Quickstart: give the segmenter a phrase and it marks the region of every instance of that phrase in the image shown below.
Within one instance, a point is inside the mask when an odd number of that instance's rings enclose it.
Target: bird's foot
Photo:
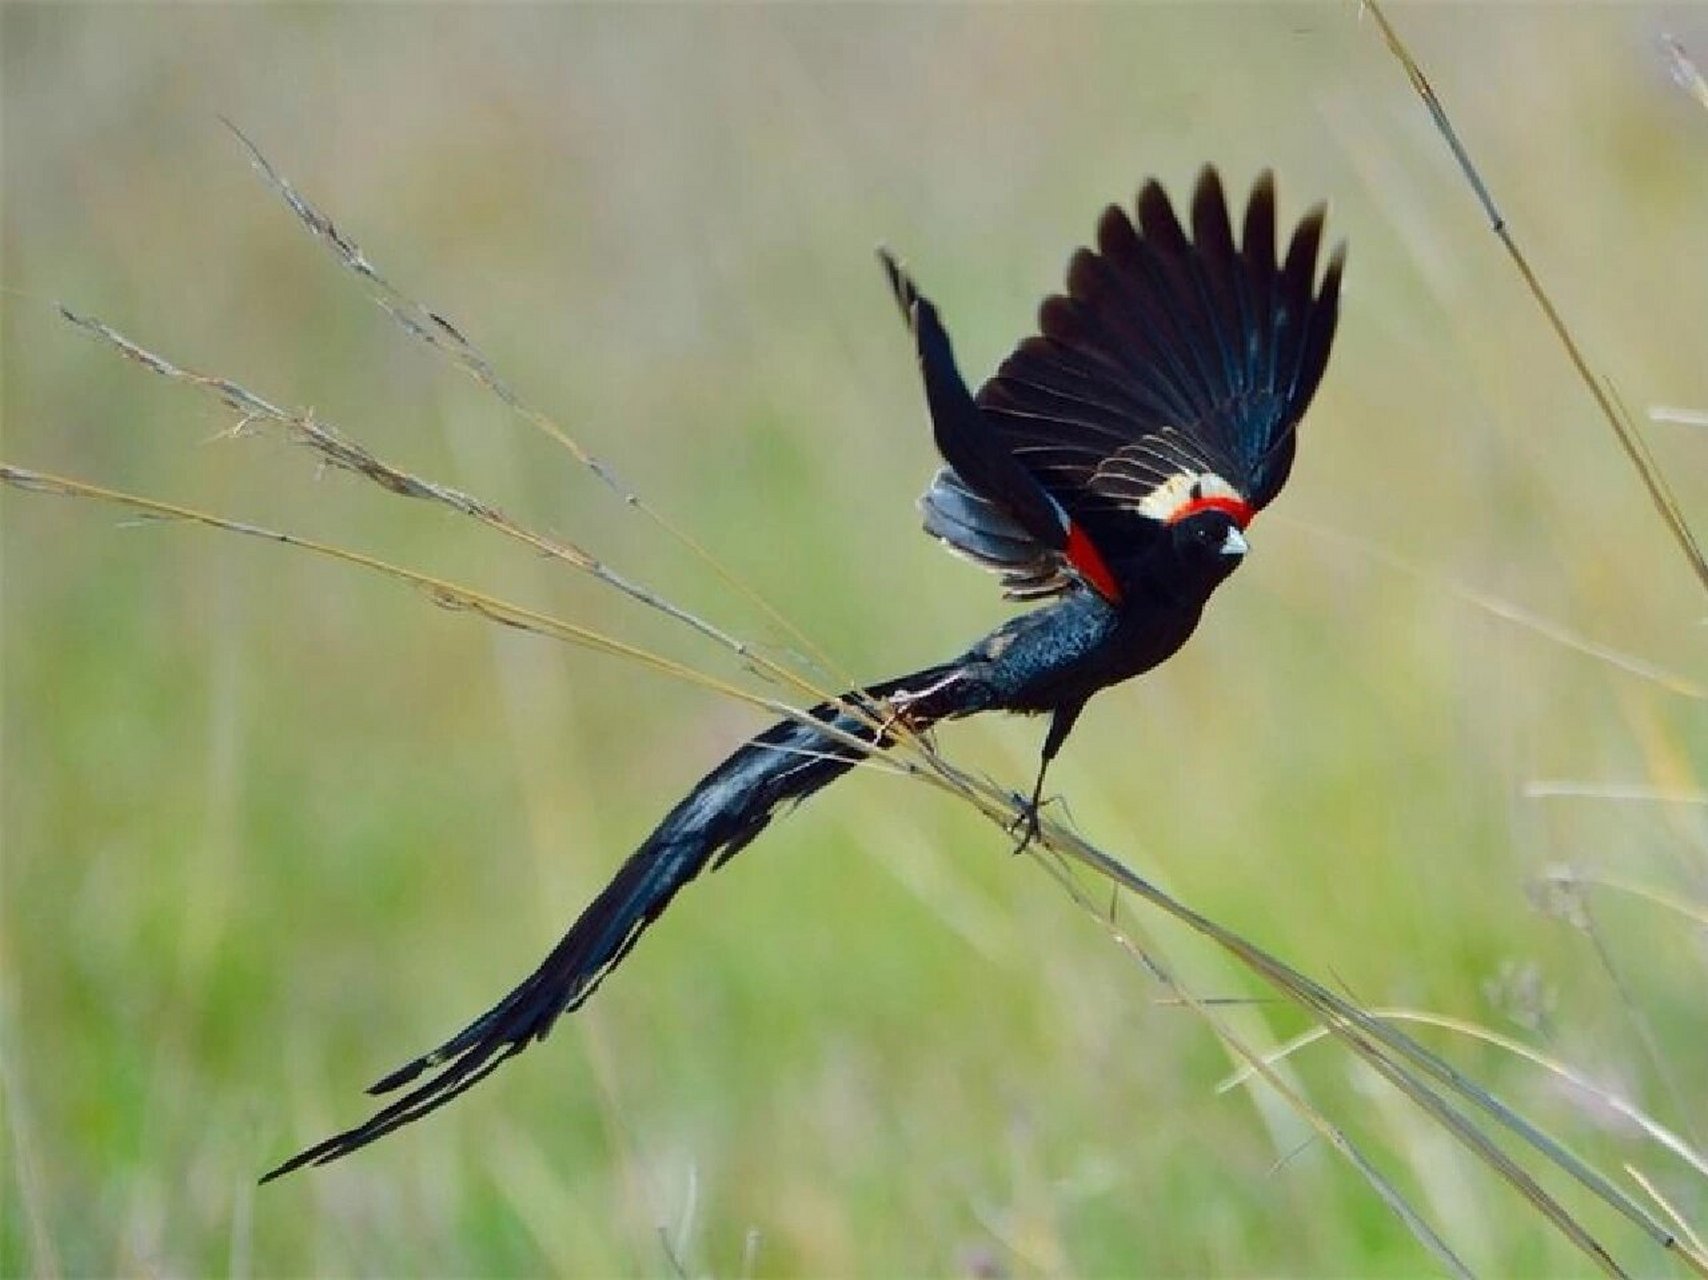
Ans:
[[[1024,853],[1040,833],[1040,816],[1042,805],[1051,801],[1041,801],[1036,795],[1027,797],[1015,792],[1012,798],[1019,812],[1007,828],[1009,834],[1018,837],[1012,853],[1015,857]]]

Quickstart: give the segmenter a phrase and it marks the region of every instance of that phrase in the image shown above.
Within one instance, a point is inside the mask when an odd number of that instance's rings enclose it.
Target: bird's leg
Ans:
[[[1044,756],[1041,760],[1035,783],[1030,796],[1023,804],[1022,813],[1009,828],[1010,833],[1017,833],[1019,838],[1013,850],[1016,856],[1024,852],[1039,832],[1039,817],[1043,785],[1050,761],[1050,756]]]
[[[1013,852],[1017,855],[1024,852],[1039,833],[1039,818],[1044,784],[1048,769],[1067,737],[1084,705],[1083,701],[1058,706],[1053,713],[1051,723],[1042,749],[1039,768],[1030,798],[1024,803],[1022,814],[1010,828],[1010,832],[1018,832],[1020,838]]]

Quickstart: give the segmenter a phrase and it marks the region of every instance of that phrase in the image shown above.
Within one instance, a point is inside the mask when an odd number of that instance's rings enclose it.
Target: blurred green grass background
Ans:
[[[1272,165],[1289,215],[1322,196],[1352,251],[1342,336],[1289,487],[1191,647],[1161,673],[1098,699],[1052,777],[1084,832],[1201,908],[1367,1003],[1437,1010],[1527,1037],[1697,1141],[1708,1096],[1701,940],[1688,918],[1592,890],[1586,919],[1532,907],[1534,879],[1560,864],[1705,900],[1700,703],[1474,607],[1466,587],[1687,676],[1701,674],[1701,597],[1507,264],[1401,74],[1353,7],[912,8],[14,7],[2,9],[5,458],[360,546],[528,601],[730,674],[731,660],[593,586],[270,442],[220,440],[232,416],[119,360],[58,320],[53,299],[93,312],[165,354],[315,412],[407,466],[489,497],[760,643],[788,641],[559,451],[403,336],[274,204],[216,118],[233,119],[399,283],[454,319],[519,387],[863,680],[942,659],[1004,615],[993,584],[920,537],[912,503],[934,463],[911,357],[869,248],[894,245],[944,310],[971,378],[1017,340],[1101,208],[1154,172],[1180,193],[1208,160],[1238,189]],[[1417,1274],[1430,1261],[1363,1184],[1267,1093],[1216,1094],[1228,1054],[984,823],[876,771],[842,783],[687,894],[589,1008],[457,1106],[346,1163],[255,1191],[263,1167],[367,1112],[359,1087],[462,1024],[528,970],[660,813],[759,722],[749,710],[625,665],[447,615],[395,585],[281,549],[5,493],[1,1272],[904,1274]],[[1662,32],[1708,50],[1701,7],[1397,9],[1520,238],[1625,400],[1706,408],[1708,114],[1667,79]],[[1366,1145],[1473,1267],[1509,1274],[1577,1270],[1582,1261],[1495,1179],[1334,1049],[1293,1061],[1298,1086]],[[1610,1113],[1490,1048],[1425,1036],[1616,1177],[1629,1161],[1699,1225],[1708,1185]],[[1029,777],[1042,726],[1011,721],[946,730],[953,758],[1018,783]],[[1659,424],[1650,436],[1688,512],[1708,501],[1700,430]],[[1222,958],[1158,928],[1168,957],[1202,995],[1257,994]],[[1676,802],[1536,797],[1548,780],[1661,788]],[[1259,1003],[1232,1016],[1258,1045],[1302,1029],[1291,1009]],[[1556,1187],[1628,1259],[1662,1265],[1621,1223]]]

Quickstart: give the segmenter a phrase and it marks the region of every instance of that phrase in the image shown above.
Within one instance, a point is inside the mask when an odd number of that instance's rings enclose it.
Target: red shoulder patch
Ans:
[[[1111,604],[1120,602],[1121,593],[1115,579],[1094,542],[1079,524],[1069,520],[1065,553],[1070,563],[1087,583]]]

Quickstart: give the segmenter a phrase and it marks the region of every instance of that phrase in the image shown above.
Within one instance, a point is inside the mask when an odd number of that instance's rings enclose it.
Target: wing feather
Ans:
[[[1277,259],[1275,185],[1267,172],[1251,188],[1237,242],[1223,186],[1214,169],[1203,170],[1190,205],[1190,234],[1161,185],[1148,181],[1139,192],[1132,216],[1112,205],[1098,222],[1094,249],[1080,249],[1069,260],[1065,293],[1046,298],[1039,315],[1040,334],[1022,342],[975,398],[1015,451],[1054,442],[1081,451],[1092,471],[1044,475],[1045,486],[1074,518],[1106,509],[1099,496],[1132,502],[1137,484],[1160,484],[1182,472],[1214,472],[1259,509],[1273,499],[1291,470],[1294,429],[1323,376],[1336,322],[1345,250],[1337,249],[1317,283],[1325,213],[1320,207],[1308,212],[1291,235],[1284,260]]]
[[[946,462],[921,501],[927,530],[1001,575],[1007,593],[1024,598],[1066,589],[1088,566],[1069,564],[1067,532],[1089,539],[1097,569],[1137,553],[1159,532],[1173,493],[1193,491],[1183,480],[1214,474],[1257,511],[1274,499],[1291,471],[1295,430],[1326,369],[1338,315],[1345,246],[1337,247],[1317,281],[1326,212],[1319,205],[1300,219],[1279,259],[1275,185],[1270,173],[1259,175],[1246,202],[1237,240],[1221,178],[1206,166],[1194,189],[1186,223],[1155,180],[1142,185],[1130,214],[1118,206],[1108,207],[1097,223],[1093,247],[1080,248],[1069,258],[1064,291],[1043,300],[1036,333],[1022,340],[975,396],[965,392],[935,312],[892,257],[882,254],[893,287],[918,341],[938,443]]]

